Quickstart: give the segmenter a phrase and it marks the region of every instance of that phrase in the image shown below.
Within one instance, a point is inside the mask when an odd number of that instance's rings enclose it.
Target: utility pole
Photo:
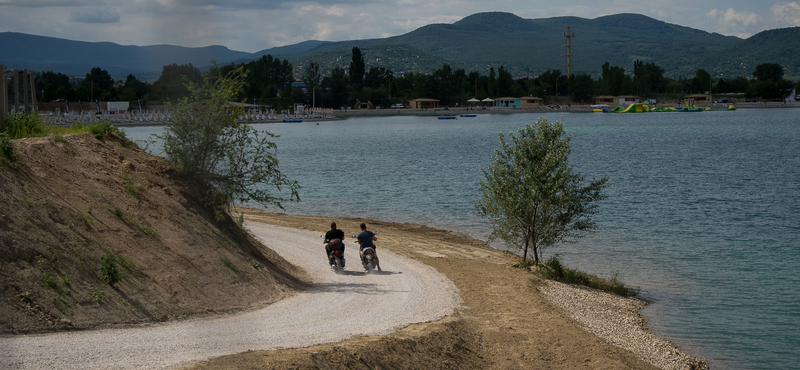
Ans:
[[[8,100],[6,95],[7,93],[6,81],[4,64],[0,64],[0,130],[4,129],[3,125],[4,119],[8,109],[7,104]]]
[[[567,79],[571,74],[571,56],[576,56],[571,53],[571,38],[576,35],[570,31],[570,26],[564,26],[567,30],[563,35],[567,40],[567,45],[562,45],[566,47],[567,53],[560,56],[567,56],[567,63],[565,64],[567,67]]]

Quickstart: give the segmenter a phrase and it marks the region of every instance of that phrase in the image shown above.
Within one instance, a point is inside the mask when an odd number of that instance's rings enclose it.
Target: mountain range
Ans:
[[[491,12],[474,14],[452,24],[431,24],[402,35],[385,38],[331,42],[313,40],[251,53],[231,50],[223,46],[192,48],[171,45],[129,46],[106,42],[84,42],[10,32],[0,33],[0,62],[11,68],[59,72],[80,77],[94,67],[100,67],[119,79],[131,73],[144,80],[157,79],[164,65],[190,63],[202,69],[210,66],[212,59],[219,64],[246,62],[268,54],[291,62],[298,71],[311,61],[319,63],[324,71],[349,65],[352,47],[358,47],[365,59],[366,68],[385,67],[399,74],[414,72],[429,73],[448,63],[453,69],[461,68],[486,74],[491,67],[503,66],[517,77],[533,76],[550,69],[567,70],[566,33],[570,35],[570,69],[572,73],[585,73],[598,76],[604,62],[633,71],[633,61],[653,62],[663,68],[670,78],[693,76],[698,68],[706,69],[713,77],[741,75],[751,77],[756,65],[763,63],[777,63],[784,67],[785,76],[800,77],[800,27],[768,30],[746,39],[712,33],[668,23],[638,14],[619,14],[589,19],[574,17],[557,17],[537,19],[525,19],[509,13]]]

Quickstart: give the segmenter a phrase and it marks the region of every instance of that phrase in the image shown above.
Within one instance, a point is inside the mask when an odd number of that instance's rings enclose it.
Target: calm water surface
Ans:
[[[290,213],[364,218],[419,223],[461,231],[482,239],[489,233],[486,225],[473,214],[473,201],[479,197],[478,181],[499,143],[497,132],[512,133],[541,116],[564,121],[566,131],[573,136],[571,162],[588,179],[609,175],[611,185],[596,217],[599,229],[574,243],[545,250],[545,259],[557,252],[567,265],[608,277],[616,274],[629,285],[640,287],[642,295],[653,302],[643,313],[651,330],[711,364],[712,368],[741,369],[790,369],[800,362],[800,241],[800,112],[794,109],[750,109],[733,112],[657,113],[639,115],[570,113],[493,115],[447,120],[424,117],[360,118],[342,121],[255,125],[277,134],[281,171],[301,184],[301,203],[285,205]],[[136,140],[161,128],[129,128],[128,136]]]

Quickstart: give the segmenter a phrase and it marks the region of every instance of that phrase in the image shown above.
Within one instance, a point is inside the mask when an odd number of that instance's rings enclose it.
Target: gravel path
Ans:
[[[306,291],[256,311],[207,319],[198,319],[140,328],[0,337],[0,369],[88,369],[92,368],[149,369],[169,368],[218,356],[252,350],[307,346],[315,344],[340,341],[358,335],[381,335],[391,333],[395,328],[418,322],[432,321],[452,313],[461,303],[455,285],[431,267],[380,249],[380,236],[377,245],[383,271],[367,275],[362,272],[355,243],[348,239],[346,252],[347,266],[345,274],[337,275],[331,272],[325,260],[321,234],[268,225],[253,223],[246,225],[256,237],[289,261],[307,269],[315,284]]]

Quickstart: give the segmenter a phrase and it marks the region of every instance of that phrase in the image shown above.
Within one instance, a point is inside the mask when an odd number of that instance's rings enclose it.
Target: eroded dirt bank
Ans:
[[[0,333],[22,333],[137,325],[261,307],[305,288],[304,272],[242,232],[228,216],[220,220],[199,201],[197,190],[183,182],[165,160],[133,147],[130,142],[115,136],[99,140],[88,134],[13,140],[21,165],[16,170],[3,159],[0,167]],[[108,273],[103,273],[104,256],[114,256],[119,282],[112,286],[106,280]]]

